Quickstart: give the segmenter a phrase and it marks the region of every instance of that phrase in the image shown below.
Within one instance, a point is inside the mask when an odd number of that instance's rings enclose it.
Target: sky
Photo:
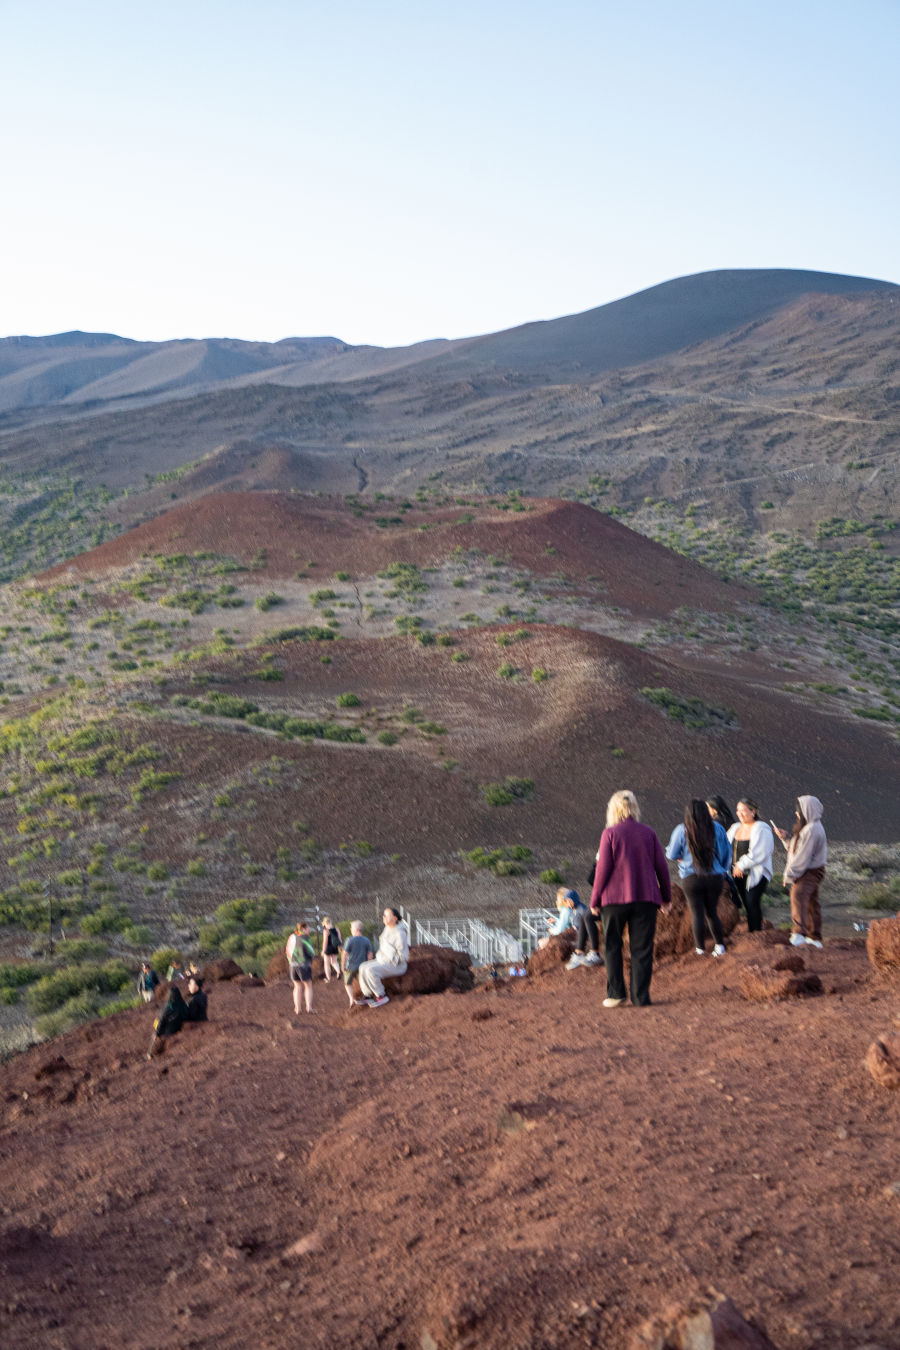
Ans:
[[[900,0],[629,0],[456,0],[452,5],[420,0],[314,0],[159,0],[140,6],[113,0],[0,0],[0,143],[3,171],[0,335],[102,330],[144,340],[214,336],[266,341],[320,334],[384,346],[488,332],[586,310],[678,276],[720,268],[803,268],[900,281]]]

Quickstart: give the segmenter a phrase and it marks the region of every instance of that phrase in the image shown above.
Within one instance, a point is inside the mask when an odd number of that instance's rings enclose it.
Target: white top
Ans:
[[[774,833],[766,822],[756,819],[751,828],[748,850],[734,864],[746,879],[749,886],[755,886],[764,878],[769,881],[773,874],[772,862],[775,843]],[[727,832],[729,842],[733,844],[734,837],[741,824],[736,821]]]

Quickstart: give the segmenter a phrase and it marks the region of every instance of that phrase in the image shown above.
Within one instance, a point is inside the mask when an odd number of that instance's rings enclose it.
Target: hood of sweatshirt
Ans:
[[[806,821],[810,824],[821,819],[823,815],[824,808],[821,802],[817,797],[810,795],[798,796],[799,805]]]

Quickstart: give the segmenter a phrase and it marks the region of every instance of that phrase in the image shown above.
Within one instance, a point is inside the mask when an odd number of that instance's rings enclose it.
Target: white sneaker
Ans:
[[[624,998],[612,998],[608,997],[603,1000],[603,1008],[615,1008],[627,1002]]]
[[[712,955],[715,957],[720,957],[726,954],[726,950],[723,944],[715,944]]]
[[[798,933],[793,933],[790,939],[790,945],[797,947],[807,945],[807,939],[802,935]]]
[[[806,945],[813,947],[822,951],[823,945],[822,941],[812,938],[806,938]]]
[[[578,953],[573,953],[569,960],[564,967],[568,970],[573,970],[585,964],[586,962],[584,956]]]
[[[583,959],[583,965],[590,966],[602,965],[603,963],[598,953],[591,951]]]
[[[705,948],[695,948],[695,954],[698,956],[705,956],[706,952]]]

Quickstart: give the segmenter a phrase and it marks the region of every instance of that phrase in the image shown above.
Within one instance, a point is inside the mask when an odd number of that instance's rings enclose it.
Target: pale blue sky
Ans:
[[[400,0],[376,3],[269,0],[229,5],[221,0],[162,0],[140,7],[117,0],[0,0],[0,96],[4,181],[0,335],[82,329],[149,339],[215,335],[267,340],[318,333],[382,345],[473,334],[583,310],[676,276],[722,267],[799,267],[900,280],[900,192],[898,188],[900,0],[633,0],[627,7],[618,0],[457,0],[452,6]]]

